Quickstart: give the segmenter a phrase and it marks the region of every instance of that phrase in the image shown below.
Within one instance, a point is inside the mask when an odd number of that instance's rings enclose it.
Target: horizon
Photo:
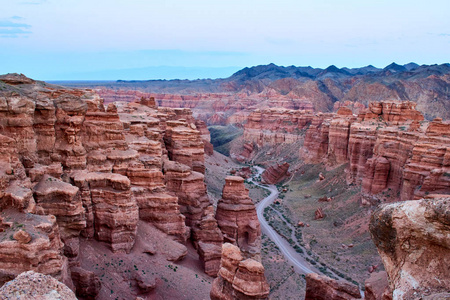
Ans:
[[[139,1],[116,2],[79,0],[61,3],[53,0],[26,0],[8,3],[8,8],[0,11],[0,73],[22,73],[38,80],[132,80],[225,78],[246,67],[273,63],[280,66],[311,66],[324,69],[329,66],[355,68],[370,65],[381,68],[393,62],[402,65],[412,62],[422,65],[449,63],[450,22],[445,13],[450,10],[450,2],[442,0],[431,0],[427,2],[402,0],[365,3],[355,0],[343,0],[338,3],[328,0],[315,1],[307,0],[302,1],[286,0],[276,3],[267,0],[257,1],[218,1],[194,0],[188,3],[172,0],[161,3],[150,3]]]

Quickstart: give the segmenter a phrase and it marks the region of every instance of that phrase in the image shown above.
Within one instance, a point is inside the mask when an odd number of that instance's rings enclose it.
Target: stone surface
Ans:
[[[372,273],[371,275],[365,282],[364,299],[369,300],[377,300],[381,299],[386,300],[383,296],[384,293],[389,294],[390,291],[390,297],[392,300],[392,293],[389,289],[389,285],[386,271],[380,271],[382,272]]]
[[[70,275],[68,275],[68,259],[62,254],[63,244],[61,241],[58,227],[55,216],[41,216],[32,214],[24,213],[12,208],[8,208],[1,212],[0,252],[0,283],[5,283],[25,271],[32,270],[46,275],[50,275],[67,284],[71,285]],[[14,222],[7,222],[6,219],[14,220]]]
[[[91,272],[79,267],[71,267],[71,276],[75,286],[76,290],[76,295],[85,299],[95,299],[101,288],[101,283],[100,279],[96,276],[94,272]]]
[[[193,240],[206,274],[216,277],[218,271],[219,271],[223,239],[223,235],[218,226],[217,221],[214,217],[214,210],[213,206],[210,206],[204,211],[202,219],[192,228],[192,238]]]
[[[226,242],[222,247],[222,257],[218,276],[213,282],[210,296],[212,300],[225,299],[268,299],[270,288],[264,276],[264,268],[261,263],[252,259],[244,259],[239,248]]]
[[[254,257],[259,255],[261,244],[261,231],[260,224],[257,217],[255,206],[248,195],[249,191],[244,187],[244,178],[235,176],[228,176],[225,180],[225,184],[222,193],[222,197],[217,204],[216,217],[219,227],[223,234],[224,241],[238,246],[246,257]]]
[[[394,299],[407,299],[416,298],[446,291],[450,289],[450,270],[448,266],[450,262],[450,221],[449,217],[450,205],[450,197],[449,198],[428,199],[400,202],[381,206],[372,215],[369,228],[373,239],[387,272]]]
[[[353,285],[341,280],[338,281],[325,276],[319,275],[315,273],[310,273],[306,275],[306,291],[305,300],[328,300],[361,299],[360,291],[357,286]]]
[[[284,180],[290,176],[289,169],[289,164],[285,162],[286,163],[269,166],[261,175],[261,178],[263,183],[272,184],[277,184]]]
[[[33,271],[29,271],[20,274],[20,275],[0,288],[0,299],[23,299],[23,300],[40,299],[44,300],[53,299],[76,300],[77,298],[71,289],[62,283],[50,276],[41,274]]]

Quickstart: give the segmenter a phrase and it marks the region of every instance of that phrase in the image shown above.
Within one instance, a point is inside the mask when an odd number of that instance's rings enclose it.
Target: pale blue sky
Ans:
[[[241,67],[272,63],[287,65],[325,67],[333,64],[339,67],[358,67],[371,64],[382,68],[393,61],[403,64],[413,61],[420,64],[450,63],[450,0],[414,0],[279,0],[275,1],[259,0],[169,0],[164,1],[140,0],[0,0],[0,73],[20,72],[37,79],[142,79],[183,77],[187,78],[227,76]],[[161,66],[171,67],[163,72]]]

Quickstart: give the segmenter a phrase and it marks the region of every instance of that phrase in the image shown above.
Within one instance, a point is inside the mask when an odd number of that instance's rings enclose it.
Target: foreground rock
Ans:
[[[357,286],[348,283],[340,280],[338,281],[325,276],[320,275],[313,273],[311,273],[306,275],[306,291],[305,300],[344,300],[361,299],[360,291]]]
[[[365,285],[364,298],[367,300],[392,300],[392,292],[389,287],[389,283],[388,281],[387,274],[384,270],[380,272],[370,274],[372,275],[365,281]]]
[[[394,299],[414,299],[439,293],[450,291],[450,232],[450,197],[438,199],[426,199],[394,203],[382,206],[374,212],[371,218],[369,229],[387,272]]]
[[[262,264],[252,259],[244,259],[239,248],[226,242],[222,247],[222,256],[220,268],[218,276],[213,282],[210,296],[212,300],[235,299],[256,299],[260,300],[264,299],[268,299],[270,288],[264,275],[264,268]]]
[[[41,274],[33,271],[29,271],[21,274],[11,281],[7,283],[2,287],[0,289],[0,299],[54,299],[75,300],[77,299],[72,290],[62,283],[50,276]]]

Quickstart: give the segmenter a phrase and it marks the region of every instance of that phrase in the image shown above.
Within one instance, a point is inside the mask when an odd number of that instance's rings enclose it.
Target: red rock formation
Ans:
[[[314,163],[320,162],[325,156],[328,152],[329,138],[329,121],[324,114],[318,114],[318,116],[314,116],[309,127],[306,131],[304,141],[304,145],[301,150],[301,155],[306,161]]]
[[[0,298],[5,299],[55,299],[76,300],[77,298],[71,289],[67,286],[51,277],[33,271],[29,271],[20,274],[12,281],[6,284],[0,288]]]
[[[219,226],[224,236],[224,241],[238,246],[243,252],[246,257],[251,257],[259,255],[261,243],[261,233],[260,224],[257,217],[255,206],[248,195],[249,191],[245,187],[243,178],[235,176],[228,176],[225,180],[225,184],[222,193],[222,197],[219,201],[217,206],[216,217]]]
[[[416,110],[416,103],[408,101],[400,101],[390,100],[388,101],[373,102],[369,103],[369,107],[365,115],[364,120],[372,119],[376,119],[380,118],[392,125],[396,125],[410,121],[421,121],[425,119],[422,114]]]
[[[385,189],[388,183],[388,179],[390,170],[390,162],[384,157],[374,157],[367,160],[366,165],[366,173],[364,177],[362,185],[362,189],[368,193],[372,194],[376,194],[380,192]]]
[[[211,140],[210,133],[205,122],[200,120],[196,120],[195,123],[195,125],[198,131],[199,131],[204,144],[204,148],[205,154],[210,156],[214,154],[213,153],[214,149],[212,143],[211,145]]]
[[[255,148],[256,148],[253,143],[249,142],[245,142],[247,143],[244,143],[240,152],[238,153],[230,153],[230,156],[237,161],[242,163],[250,160],[252,157],[254,153]]]
[[[264,183],[271,184],[275,184],[279,183],[284,180],[290,176],[290,173],[288,172],[289,168],[289,164],[285,162],[286,163],[274,165],[269,167],[263,172],[261,176],[263,184]]]
[[[244,259],[239,248],[226,242],[222,247],[222,257],[218,276],[213,282],[210,296],[212,300],[227,299],[259,299],[257,300],[267,299],[270,289],[264,275],[264,268],[262,264],[252,259]]]
[[[448,291],[450,287],[450,271],[448,267],[450,263],[449,222],[448,213],[450,209],[450,197],[438,199],[427,199],[394,203],[379,207],[372,215],[369,228],[374,242],[377,247],[388,275],[394,299],[411,299]]]
[[[323,212],[322,208],[319,207],[315,212],[315,216],[314,218],[315,220],[322,219],[326,216],[325,215]]]
[[[101,283],[100,279],[96,276],[94,272],[87,271],[79,267],[71,267],[71,276],[75,286],[76,290],[76,294],[77,296],[89,299],[95,299],[99,292],[101,288]]]
[[[86,227],[85,210],[84,210],[79,189],[71,184],[65,183],[55,178],[48,175],[44,175],[38,184],[33,188],[36,205],[36,213],[44,215],[53,215],[57,218],[57,222],[60,229],[61,238],[65,245],[64,254],[69,257],[73,257],[78,255],[78,238],[81,231]]]
[[[189,125],[185,122],[181,121],[168,121],[164,139],[168,153],[169,159],[186,165],[193,169],[193,170],[205,174],[204,159],[204,146],[199,131],[197,131],[194,124]]]
[[[186,226],[192,226],[202,218],[203,211],[210,205],[210,200],[207,194],[206,187],[204,180],[204,175],[198,172],[193,171],[187,166],[177,162],[167,161],[164,164],[165,179],[167,190],[171,192],[178,197],[178,202],[182,213],[186,218]]]
[[[12,279],[18,272],[33,269],[52,275],[72,285],[65,255],[70,257],[74,280],[83,297],[95,297],[98,287],[92,273],[77,269],[78,261],[79,237],[94,238],[107,244],[113,252],[130,252],[135,242],[139,217],[184,243],[189,235],[189,229],[185,224],[185,217],[181,214],[179,200],[188,217],[188,225],[197,226],[195,241],[202,252],[207,272],[217,272],[222,238],[211,211],[205,215],[209,200],[204,182],[204,175],[196,171],[204,172],[204,152],[202,139],[208,140],[209,136],[205,123],[197,122],[202,132],[198,131],[191,111],[187,109],[157,109],[153,98],[141,94],[136,102],[111,104],[105,107],[101,98],[91,91],[67,90],[37,82],[25,85],[21,78],[13,89],[3,81],[0,96],[0,210],[20,223],[25,212],[31,221],[23,222],[26,228],[18,229],[7,222],[1,226],[5,235],[10,234],[13,242],[0,243],[0,253],[5,253],[4,264],[0,267],[4,281]],[[163,159],[170,165],[167,156],[188,164],[186,172],[169,171],[163,174]],[[54,215],[51,225],[28,230],[28,223],[40,218],[47,218],[48,213]],[[187,254],[186,246],[181,245],[169,255],[168,260],[180,260]],[[147,291],[152,286],[137,278],[139,289]],[[23,249],[11,254],[11,246]],[[166,186],[166,178],[170,185],[170,190]]]
[[[340,280],[338,281],[325,276],[319,275],[315,273],[310,273],[306,275],[306,291],[305,300],[342,300],[361,299],[361,295],[359,290],[357,286],[348,283]]]
[[[206,274],[216,277],[219,270],[223,240],[223,236],[218,226],[217,221],[214,217],[214,210],[213,206],[210,206],[204,210],[203,217],[192,229],[192,237],[194,241],[194,245],[197,249]]]
[[[138,206],[135,199],[131,198],[130,180],[125,176],[119,174],[107,173],[98,173],[80,171],[71,173],[71,178],[76,186],[80,189],[82,201],[87,213],[87,226],[82,235],[89,237],[94,237],[100,241],[107,242],[110,246],[112,251],[123,251],[129,253],[134,244],[136,232],[137,223],[139,215]]]
[[[265,145],[274,145],[282,143],[292,143],[298,141],[300,138],[299,131],[305,127],[305,125],[311,121],[313,117],[310,111],[290,110],[278,108],[276,108],[261,110],[257,109],[248,116],[248,120],[244,127],[244,140],[247,142],[255,143],[260,146]]]
[[[380,271],[382,272],[372,273],[370,278],[365,281],[364,299],[369,300],[392,300],[392,291],[389,290],[389,285],[386,271]]]
[[[68,261],[66,257],[62,255],[62,249],[64,245],[61,241],[58,227],[55,216],[42,216],[24,213],[12,208],[8,208],[3,210],[1,214],[0,251],[0,283],[2,284],[23,272],[31,270],[47,275],[51,275],[61,281],[71,285],[70,275],[68,269]],[[14,223],[6,220],[14,220]],[[20,236],[18,232],[23,232]]]

